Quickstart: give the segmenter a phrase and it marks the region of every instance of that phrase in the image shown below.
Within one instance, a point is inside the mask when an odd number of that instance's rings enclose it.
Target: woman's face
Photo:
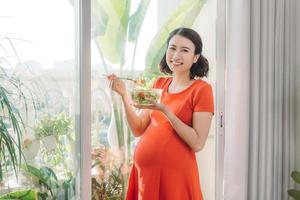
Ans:
[[[195,46],[192,41],[188,39],[185,37],[178,35],[174,35],[169,42],[167,51],[166,52],[166,61],[169,67],[173,73],[189,73],[191,67],[193,63],[195,63],[199,57],[200,56],[194,54],[195,50]]]

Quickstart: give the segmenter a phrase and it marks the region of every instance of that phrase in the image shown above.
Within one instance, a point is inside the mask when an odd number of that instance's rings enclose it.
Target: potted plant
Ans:
[[[77,160],[74,158],[75,140],[74,125],[72,119],[64,113],[60,113],[52,115],[46,115],[39,120],[36,124],[34,129],[36,138],[41,141],[42,144],[40,150],[39,157],[44,164],[49,167],[49,166],[56,172],[60,174],[60,176],[66,177],[67,176],[73,175],[73,173],[76,169],[76,164]],[[48,141],[46,141],[50,138],[53,138]]]
[[[36,179],[38,184],[37,186],[39,189],[37,195],[38,195],[38,199],[44,200],[49,199],[62,199],[66,200],[73,199],[75,194],[75,177],[72,175],[63,180],[59,180],[56,174],[51,168],[43,166],[39,168],[33,166],[28,164],[22,166],[22,168],[27,174],[29,176]]]
[[[52,125],[53,120],[49,116],[45,116],[38,121],[34,130],[35,130],[35,137],[43,142],[43,144],[48,151],[54,150],[56,147],[56,132],[54,131],[53,124]]]
[[[130,168],[124,163],[120,163],[119,156],[103,145],[101,144],[93,149],[92,156],[93,163],[92,161],[92,200],[96,200],[100,199],[102,200],[119,199],[123,199],[125,192],[123,186],[123,178],[125,174],[128,174]]]
[[[288,190],[289,197],[290,196],[296,200],[300,200],[300,190],[299,190],[292,189]],[[300,184],[300,172],[296,171],[293,171],[291,174],[291,176],[296,183],[299,184]]]
[[[59,114],[52,116],[47,115],[43,117],[38,121],[34,130],[35,130],[35,136],[42,141],[45,147],[48,151],[50,151],[55,150],[58,137],[64,135],[68,134],[68,133],[71,129],[71,119],[68,117],[63,113],[59,113]]]

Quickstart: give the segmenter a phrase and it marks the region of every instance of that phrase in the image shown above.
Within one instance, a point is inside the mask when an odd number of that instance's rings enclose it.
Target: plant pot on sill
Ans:
[[[53,135],[49,135],[51,136],[47,136],[42,138],[41,139],[47,151],[51,151],[55,149],[56,149],[57,144],[56,137]]]
[[[38,152],[40,147],[40,142],[39,140],[31,139],[24,139],[22,149],[23,155],[24,153],[25,158],[27,161],[34,160],[34,159]]]

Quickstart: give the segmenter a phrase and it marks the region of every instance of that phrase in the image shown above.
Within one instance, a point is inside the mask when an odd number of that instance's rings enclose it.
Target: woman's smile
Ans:
[[[178,67],[184,64],[183,62],[175,61],[171,60],[170,62],[172,66],[173,65],[174,67]]]

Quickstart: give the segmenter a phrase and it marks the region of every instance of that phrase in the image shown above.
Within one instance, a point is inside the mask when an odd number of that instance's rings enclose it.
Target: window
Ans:
[[[19,149],[22,150],[22,165],[18,172],[18,164],[10,162],[11,158],[11,150],[0,148],[0,195],[6,195],[10,198],[15,198],[19,195],[37,195],[50,198],[64,199],[79,198],[80,193],[74,188],[79,187],[80,155],[77,147],[78,141],[76,125],[77,106],[79,99],[77,88],[78,77],[75,61],[75,14],[72,1],[60,1],[56,0],[48,1],[31,0],[27,1],[14,1],[1,1],[0,13],[0,59],[1,75],[0,84],[7,92],[8,99],[14,113],[21,113],[17,120],[21,126],[22,139],[18,141],[18,133],[13,130],[12,115],[1,109],[1,121],[7,122],[5,126],[11,138],[15,141],[13,150],[19,157]],[[1,146],[7,144],[1,132]],[[23,119],[24,127],[20,124]],[[15,172],[13,166],[17,167]],[[16,172],[19,178],[15,177]]]

